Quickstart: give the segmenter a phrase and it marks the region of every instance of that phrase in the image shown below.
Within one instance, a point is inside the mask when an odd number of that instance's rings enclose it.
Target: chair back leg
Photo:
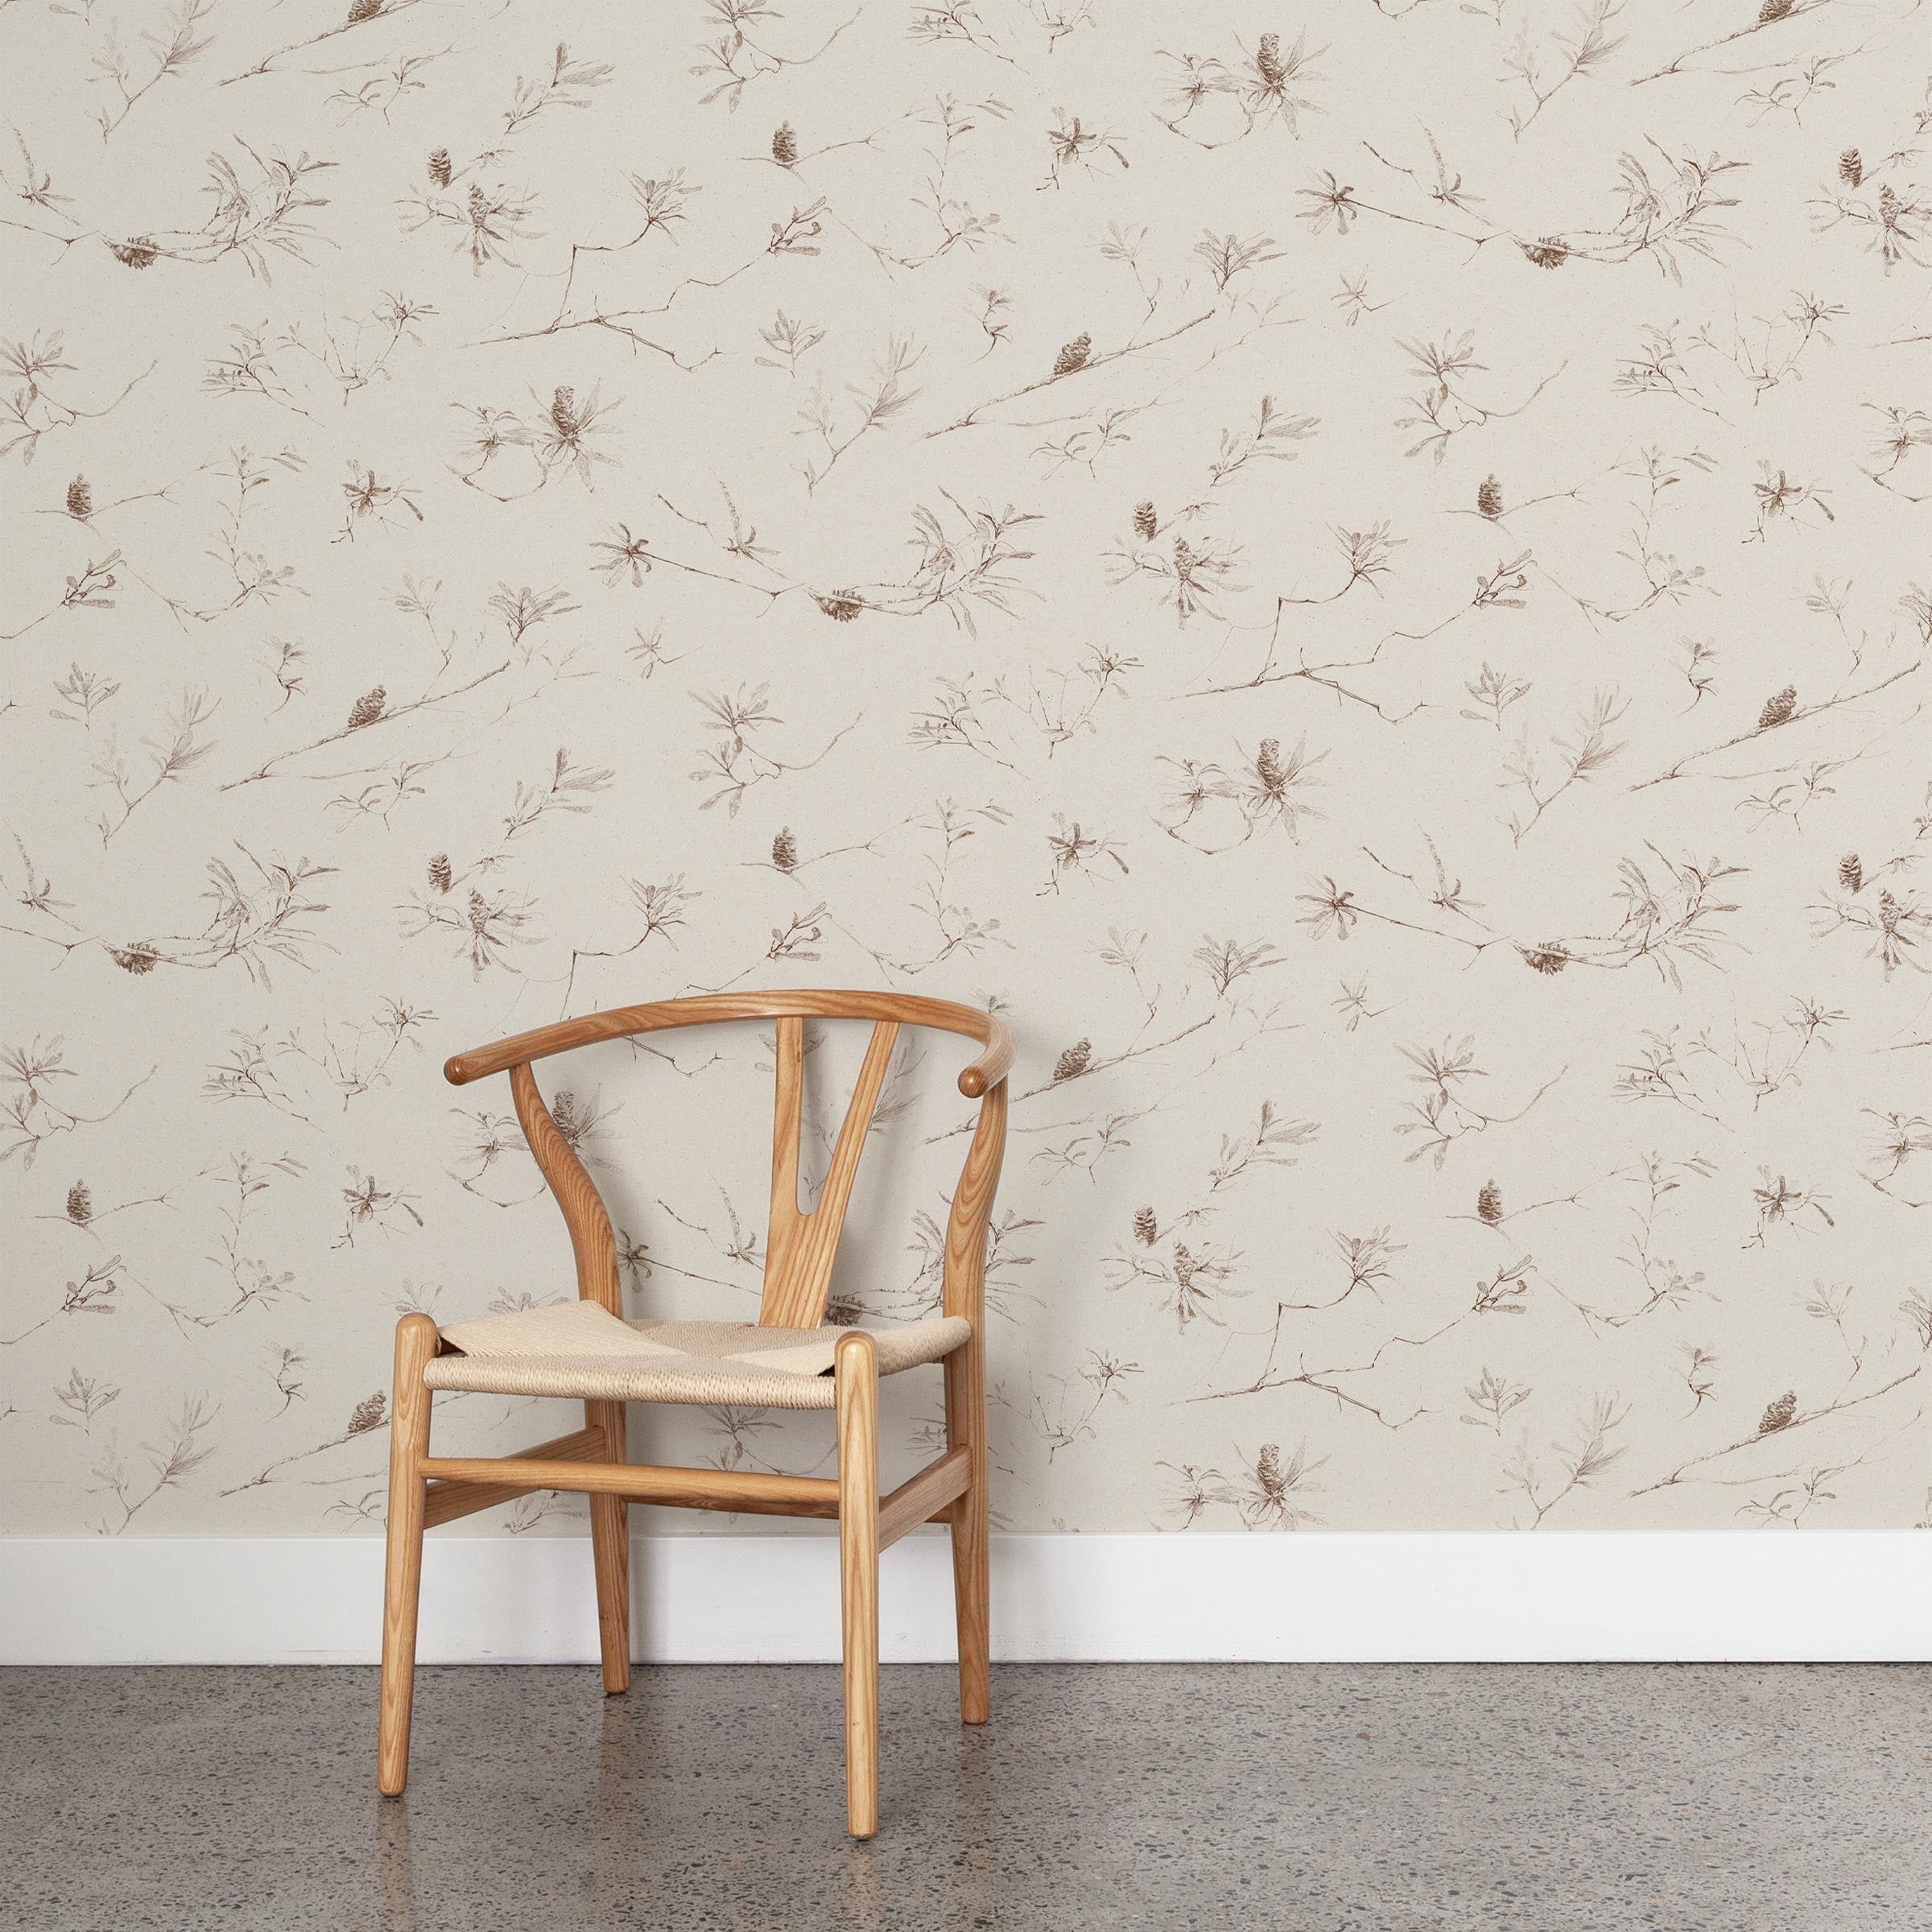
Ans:
[[[603,1683],[607,1696],[626,1692],[630,1682],[628,1504],[622,1496],[592,1495],[590,1507]],[[628,1462],[627,1410],[621,1402],[586,1402],[586,1426],[603,1433],[605,1460],[614,1464]]]
[[[969,1341],[944,1360],[947,1447],[967,1447],[970,1453],[970,1485],[952,1505],[951,1523],[961,1718],[968,1725],[985,1724],[989,1712],[989,1544],[988,1462],[983,1341],[976,1327]]]
[[[390,1476],[379,1711],[378,1785],[383,1794],[400,1795],[407,1783],[413,1694],[426,1488],[420,1466],[429,1444],[431,1396],[423,1381],[423,1370],[440,1348],[436,1325],[428,1316],[416,1312],[402,1317],[396,1332],[390,1428]]]
[[[835,1368],[848,1820],[850,1835],[864,1839],[876,1833],[878,1819],[878,1526],[877,1377],[875,1344],[870,1334],[854,1329],[841,1334],[835,1348]]]

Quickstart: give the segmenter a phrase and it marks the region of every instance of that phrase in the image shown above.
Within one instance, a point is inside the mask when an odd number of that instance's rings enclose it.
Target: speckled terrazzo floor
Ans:
[[[1319,1932],[1932,1932],[1932,1666],[1009,1666],[995,1671],[993,1724],[980,1732],[957,1726],[948,1669],[899,1666],[885,1673],[886,1754],[881,1835],[861,1847],[843,1835],[836,1671],[817,1667],[642,1669],[628,1697],[606,1701],[590,1669],[431,1669],[421,1674],[411,1791],[386,1802],[373,1789],[374,1672],[363,1670],[16,1670],[0,1674],[0,1922],[22,1932],[603,1932],[604,1928],[803,1932],[1286,1927]]]

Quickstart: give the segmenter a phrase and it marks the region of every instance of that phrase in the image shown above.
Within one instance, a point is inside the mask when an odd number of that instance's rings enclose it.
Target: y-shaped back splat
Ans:
[[[831,1274],[852,1187],[897,1038],[898,1022],[876,1022],[815,1210],[803,1213],[799,1206],[799,1170],[803,1085],[803,1020],[796,1016],[778,1018],[772,1191],[766,1261],[759,1319],[762,1326],[816,1327],[824,1319]]]

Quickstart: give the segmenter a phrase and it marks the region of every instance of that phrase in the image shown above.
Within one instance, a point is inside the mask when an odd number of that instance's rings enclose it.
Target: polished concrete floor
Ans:
[[[995,1670],[993,1723],[962,1730],[947,1668],[888,1669],[881,1832],[865,1846],[844,1836],[837,1672],[817,1666],[642,1669],[629,1696],[606,1701],[592,1669],[435,1669],[420,1674],[411,1790],[386,1802],[373,1788],[375,1674],[368,1670],[16,1670],[0,1673],[0,1921],[12,1932],[605,1932],[605,1928],[775,1932],[1290,1927],[1323,1932],[1932,1932],[1932,1666],[1012,1666]]]

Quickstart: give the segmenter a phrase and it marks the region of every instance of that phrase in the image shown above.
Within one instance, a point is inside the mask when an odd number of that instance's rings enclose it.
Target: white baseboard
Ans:
[[[1534,1662],[1577,1660],[1932,1661],[1932,1534],[1890,1531],[1833,1533],[1137,1534],[996,1537],[993,1558],[993,1655],[1002,1661]],[[114,1539],[0,1539],[0,1662],[15,1664],[369,1663],[377,1659],[383,1546],[371,1538]],[[634,1650],[645,1661],[819,1662],[838,1655],[836,1543],[829,1535],[639,1537],[634,1549]],[[586,1539],[431,1535],[426,1554],[420,1653],[425,1662],[592,1662],[598,1649]],[[881,1643],[887,1662],[939,1661],[954,1655],[949,1553],[943,1535],[908,1537],[883,1558]]]

